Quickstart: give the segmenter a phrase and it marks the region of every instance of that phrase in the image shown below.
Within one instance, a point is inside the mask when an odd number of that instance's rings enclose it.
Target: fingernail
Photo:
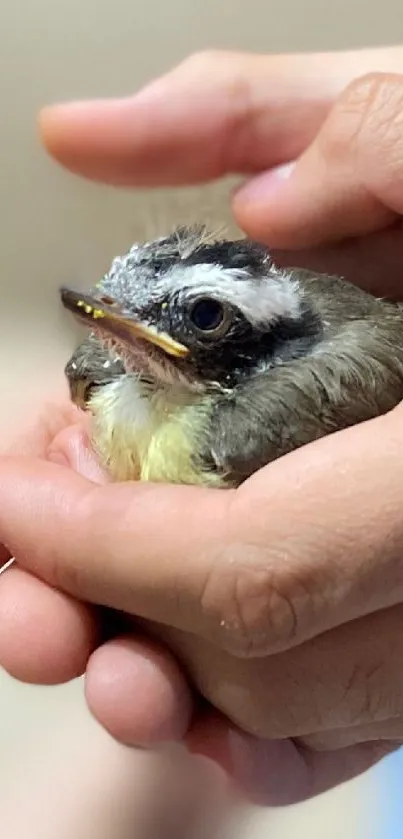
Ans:
[[[295,168],[296,163],[292,162],[274,168],[263,174],[253,178],[240,187],[235,191],[234,196],[244,202],[255,202],[270,197],[277,192],[290,177]]]

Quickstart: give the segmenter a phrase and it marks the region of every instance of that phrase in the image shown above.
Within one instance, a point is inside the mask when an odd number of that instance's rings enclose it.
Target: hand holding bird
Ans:
[[[227,767],[255,797],[277,803],[309,797],[363,771],[402,740],[403,690],[400,677],[402,504],[401,407],[389,405],[383,415],[328,436],[276,460],[233,489],[104,482],[87,450],[80,423],[60,429],[46,455],[56,462],[42,461],[43,449],[33,449],[34,458],[5,458],[1,464],[0,523],[3,542],[19,563],[2,576],[0,659],[15,676],[57,681],[87,667],[87,698],[95,714],[116,737],[134,744],[186,737],[194,749],[207,752]],[[282,252],[275,264],[303,265],[317,272],[320,263],[381,296],[398,298],[401,293],[401,136],[400,125],[402,78],[392,73],[403,66],[399,49],[335,56],[280,58],[209,56],[179,69],[137,100],[57,109],[42,118],[48,146],[71,169],[110,181],[200,181],[228,171],[263,173],[232,198],[236,217],[247,234]],[[130,633],[98,647],[98,611],[82,605],[83,601],[106,605],[148,621],[150,641]],[[227,94],[241,77],[250,97],[267,90],[257,127],[253,121],[254,107],[228,122],[234,102]],[[200,154],[182,154],[190,133],[183,129],[191,103],[197,103],[200,125]],[[212,704],[206,715],[191,719],[192,697],[185,675]],[[63,617],[49,650],[49,626],[56,609]],[[170,119],[171,102],[183,103],[183,118]],[[119,671],[119,696],[104,676]],[[273,172],[273,166],[298,160],[286,173]],[[373,69],[381,72],[346,84]],[[33,663],[30,649],[35,636],[37,654]],[[133,140],[132,125],[142,128]],[[132,118],[139,107],[143,121]],[[156,113],[162,130],[155,132]],[[276,104],[269,98],[275,86]]]

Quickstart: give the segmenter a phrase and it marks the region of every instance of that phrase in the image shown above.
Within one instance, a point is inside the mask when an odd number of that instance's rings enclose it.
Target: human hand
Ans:
[[[28,491],[25,497],[32,512],[38,508],[32,506],[31,492],[42,510],[48,503],[52,521],[61,528],[56,536],[35,513],[34,521],[26,519],[27,533],[16,543],[10,529],[18,523],[12,508],[2,504],[2,521],[6,539],[21,565],[78,596],[166,623],[178,631],[163,629],[163,637],[185,662],[204,695],[241,727],[262,737],[293,738],[294,741],[267,742],[235,733],[223,718],[209,719],[208,743],[202,717],[190,733],[193,741],[228,764],[228,747],[237,758],[236,772],[245,775],[245,766],[252,769],[246,785],[260,790],[266,801],[293,800],[315,793],[362,770],[399,739],[399,668],[389,653],[398,621],[400,606],[388,611],[376,611],[398,603],[399,504],[397,473],[400,414],[398,412],[291,455],[255,476],[233,499],[214,495],[214,505],[229,505],[253,528],[253,534],[239,532],[228,544],[220,538],[220,510],[225,521],[228,506],[214,506],[211,491],[202,497],[199,490],[186,488],[191,493],[187,509],[184,495],[180,497],[180,521],[177,520],[177,491],[185,488],[103,487],[93,496],[93,486],[55,465],[4,464],[14,475],[21,468],[19,488]],[[116,735],[132,742],[155,736],[156,714],[145,733],[145,703],[131,715],[134,676],[137,686],[146,658],[143,647],[131,640],[112,642],[94,653],[88,671],[88,695],[95,712]],[[263,646],[254,651],[262,657],[246,662],[239,659],[236,632],[224,631],[231,624],[230,580],[245,589],[239,607],[249,608],[253,619],[263,617],[269,625],[257,626]],[[184,680],[168,655],[163,660],[159,650],[148,675],[163,677],[159,685],[170,685],[172,701],[165,706],[164,735],[174,736],[172,722],[181,702],[189,710],[190,699]],[[95,519],[103,522],[102,536],[108,531],[106,515],[132,509],[135,540],[120,546],[116,539],[116,525],[109,517],[113,538],[99,545],[93,529]],[[67,539],[72,519],[64,519],[69,509],[88,515],[79,521],[97,563]],[[290,613],[271,599],[269,615],[265,587],[273,594],[277,590],[295,609],[299,624],[291,640],[282,635]],[[360,216],[369,219],[369,230],[387,225],[396,218],[396,207],[392,213],[373,214],[378,202],[368,202]],[[59,486],[65,503],[54,519],[50,498],[43,496],[49,479]],[[158,521],[154,519],[168,510],[172,516],[168,533],[163,517],[164,544],[151,542],[147,521],[158,531]],[[210,608],[197,609],[198,586],[211,566]],[[283,552],[288,562],[280,562],[270,586],[265,567]],[[345,550],[349,535],[355,534],[355,562],[346,561]],[[297,527],[294,544],[298,555],[288,555],[290,526]],[[206,517],[215,523],[214,539],[206,542]],[[257,550],[244,570],[245,543]],[[102,511],[91,511],[84,499],[96,497]],[[19,583],[8,571],[8,599]],[[5,473],[6,501],[13,505],[13,495]],[[380,165],[392,157],[380,143]],[[371,504],[379,510],[379,521],[372,523]],[[299,672],[304,674],[301,690],[295,690]],[[42,550],[38,551],[38,524],[41,523]],[[273,523],[265,521],[267,507],[273,511]],[[337,502],[329,515],[329,493]],[[188,720],[187,711],[179,715],[185,728]],[[326,189],[317,204],[323,203],[326,215]],[[220,685],[229,695],[214,695]],[[355,188],[354,169],[348,187]],[[335,663],[345,668],[337,676]],[[276,696],[267,689],[276,683]],[[388,673],[377,670],[380,661]],[[299,168],[287,184],[289,190]],[[333,627],[323,638],[316,636]],[[276,499],[269,487],[276,486]]]
[[[237,491],[223,493],[186,487],[100,485],[61,465],[25,458],[4,459],[1,465],[0,531],[20,566],[5,573],[0,590],[1,635],[0,655],[16,672],[15,650],[38,668],[41,658],[51,673],[53,644],[49,645],[49,591],[35,576],[79,599],[107,605],[158,622],[144,627],[161,645],[142,637],[142,623],[135,619],[132,631],[97,648],[87,664],[87,699],[95,714],[117,738],[128,743],[150,744],[185,736],[191,748],[220,762],[258,800],[279,804],[310,796],[364,770],[401,738],[402,691],[399,641],[402,606],[386,609],[402,598],[398,581],[401,540],[399,479],[400,453],[400,409],[393,414],[318,443],[271,465]],[[72,659],[69,647],[80,642],[81,663],[97,643],[93,632],[96,615],[80,606],[74,614],[74,637],[70,637],[54,609],[52,619],[67,646],[63,651],[66,678]],[[81,427],[61,431],[47,454],[79,468]],[[197,688],[225,717],[207,710],[191,718],[193,696],[166,644],[174,651]],[[28,589],[21,583],[21,575],[31,581]],[[347,550],[354,543],[354,563]],[[374,447],[374,433],[383,445]],[[70,610],[75,602],[65,598]],[[334,505],[329,514],[329,495]]]
[[[263,240],[283,263],[338,273],[364,285],[369,291],[379,291],[382,272],[382,293],[395,295],[401,288],[401,236],[393,227],[402,207],[393,200],[400,194],[397,182],[391,193],[393,156],[384,136],[375,167],[368,156],[378,153],[379,144],[373,142],[371,119],[384,95],[385,105],[392,90],[393,74],[403,72],[403,47],[323,54],[266,56],[214,52],[197,54],[132,97],[64,105],[44,109],[39,120],[44,144],[59,163],[81,176],[126,187],[153,187],[203,183],[232,173],[247,176],[247,187],[233,193],[231,204],[235,221],[251,237]],[[362,121],[368,133],[354,146],[365,170],[366,184],[355,166],[357,156],[353,147],[347,159],[345,153],[367,109],[369,118]],[[388,102],[393,116],[384,122],[398,128],[399,86],[397,82],[395,104]],[[379,75],[371,84],[364,80],[345,92],[351,82],[372,73]],[[299,161],[291,179],[286,180],[287,164]],[[388,74],[383,88],[379,74]]]

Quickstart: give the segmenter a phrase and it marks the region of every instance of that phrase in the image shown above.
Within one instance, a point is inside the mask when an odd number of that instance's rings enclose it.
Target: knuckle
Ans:
[[[197,77],[214,82],[214,92],[220,91],[225,94],[223,105],[235,120],[237,116],[250,116],[251,106],[253,99],[253,88],[250,77],[250,58],[241,53],[222,50],[205,50],[191,54],[182,64],[181,67],[185,75]]]
[[[270,556],[270,562],[262,563],[261,550],[243,545],[239,548],[232,546],[224,560],[213,566],[203,588],[201,606],[203,614],[215,615],[213,634],[215,643],[236,657],[257,657],[295,645],[300,629],[300,615],[306,615],[309,602],[309,594],[295,576],[284,570],[284,556],[279,562],[280,571],[276,569],[278,558]]]
[[[402,108],[403,104],[403,77],[392,77],[379,74],[365,78],[353,93],[361,98],[361,111],[362,117],[359,130],[357,134],[358,139],[363,138],[373,141],[374,133],[386,138],[390,137],[396,138],[399,134],[403,124]]]
[[[255,149],[256,144],[254,139],[265,105],[257,94],[253,71],[255,58],[242,53],[216,50],[206,50],[190,55],[180,66],[179,73],[187,86],[193,84],[209,92],[212,111],[215,111],[220,129],[217,133],[217,138],[214,152],[216,159],[216,177],[250,166],[251,149]]]
[[[382,73],[373,72],[364,75],[356,79],[347,86],[340,100],[342,107],[347,109],[350,108],[354,111],[357,111],[364,116],[373,108],[377,109],[383,98],[385,86],[389,84],[389,77]]]
[[[77,596],[82,589],[82,581],[80,571],[73,563],[67,562],[64,556],[54,554],[49,562],[49,578],[54,588],[72,596]]]
[[[70,595],[84,598],[91,590],[91,573],[89,560],[90,556],[86,554],[86,537],[83,545],[71,538],[72,528],[63,522],[62,527],[62,537],[49,559],[49,581],[56,588]],[[83,496],[74,506],[74,519],[77,532],[86,534],[95,532],[92,510],[91,494]],[[69,510],[66,508],[66,519],[69,515]]]
[[[388,704],[385,694],[384,686],[385,682],[383,663],[359,664],[355,662],[351,667],[351,671],[343,686],[343,694],[341,698],[340,707],[345,709],[347,722],[351,725],[371,723],[383,718],[388,710],[385,706]]]
[[[191,54],[182,62],[181,66],[183,70],[203,76],[205,75],[210,76],[211,74],[215,75],[222,65],[227,63],[230,54],[221,50],[207,49],[205,50],[201,50]]]
[[[330,115],[323,134],[322,141],[326,146],[327,156],[342,157],[347,155],[366,159],[376,153],[379,160],[390,160],[390,149],[396,145],[400,147],[402,140],[403,116],[403,77],[380,73],[370,73],[352,82],[344,91]],[[380,151],[383,157],[379,158]],[[389,155],[385,158],[385,152]]]

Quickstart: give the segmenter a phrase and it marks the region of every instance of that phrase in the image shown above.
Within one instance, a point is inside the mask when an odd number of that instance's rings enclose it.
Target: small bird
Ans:
[[[390,411],[403,399],[403,306],[371,295],[340,278],[276,266],[265,246],[248,240],[214,240],[202,227],[179,228],[168,236],[133,246],[125,256],[115,258],[108,273],[87,293],[61,288],[62,303],[90,332],[68,361],[65,369],[72,400],[92,414],[92,443],[101,463],[114,481],[137,480],[234,488],[267,463],[314,440]]]

